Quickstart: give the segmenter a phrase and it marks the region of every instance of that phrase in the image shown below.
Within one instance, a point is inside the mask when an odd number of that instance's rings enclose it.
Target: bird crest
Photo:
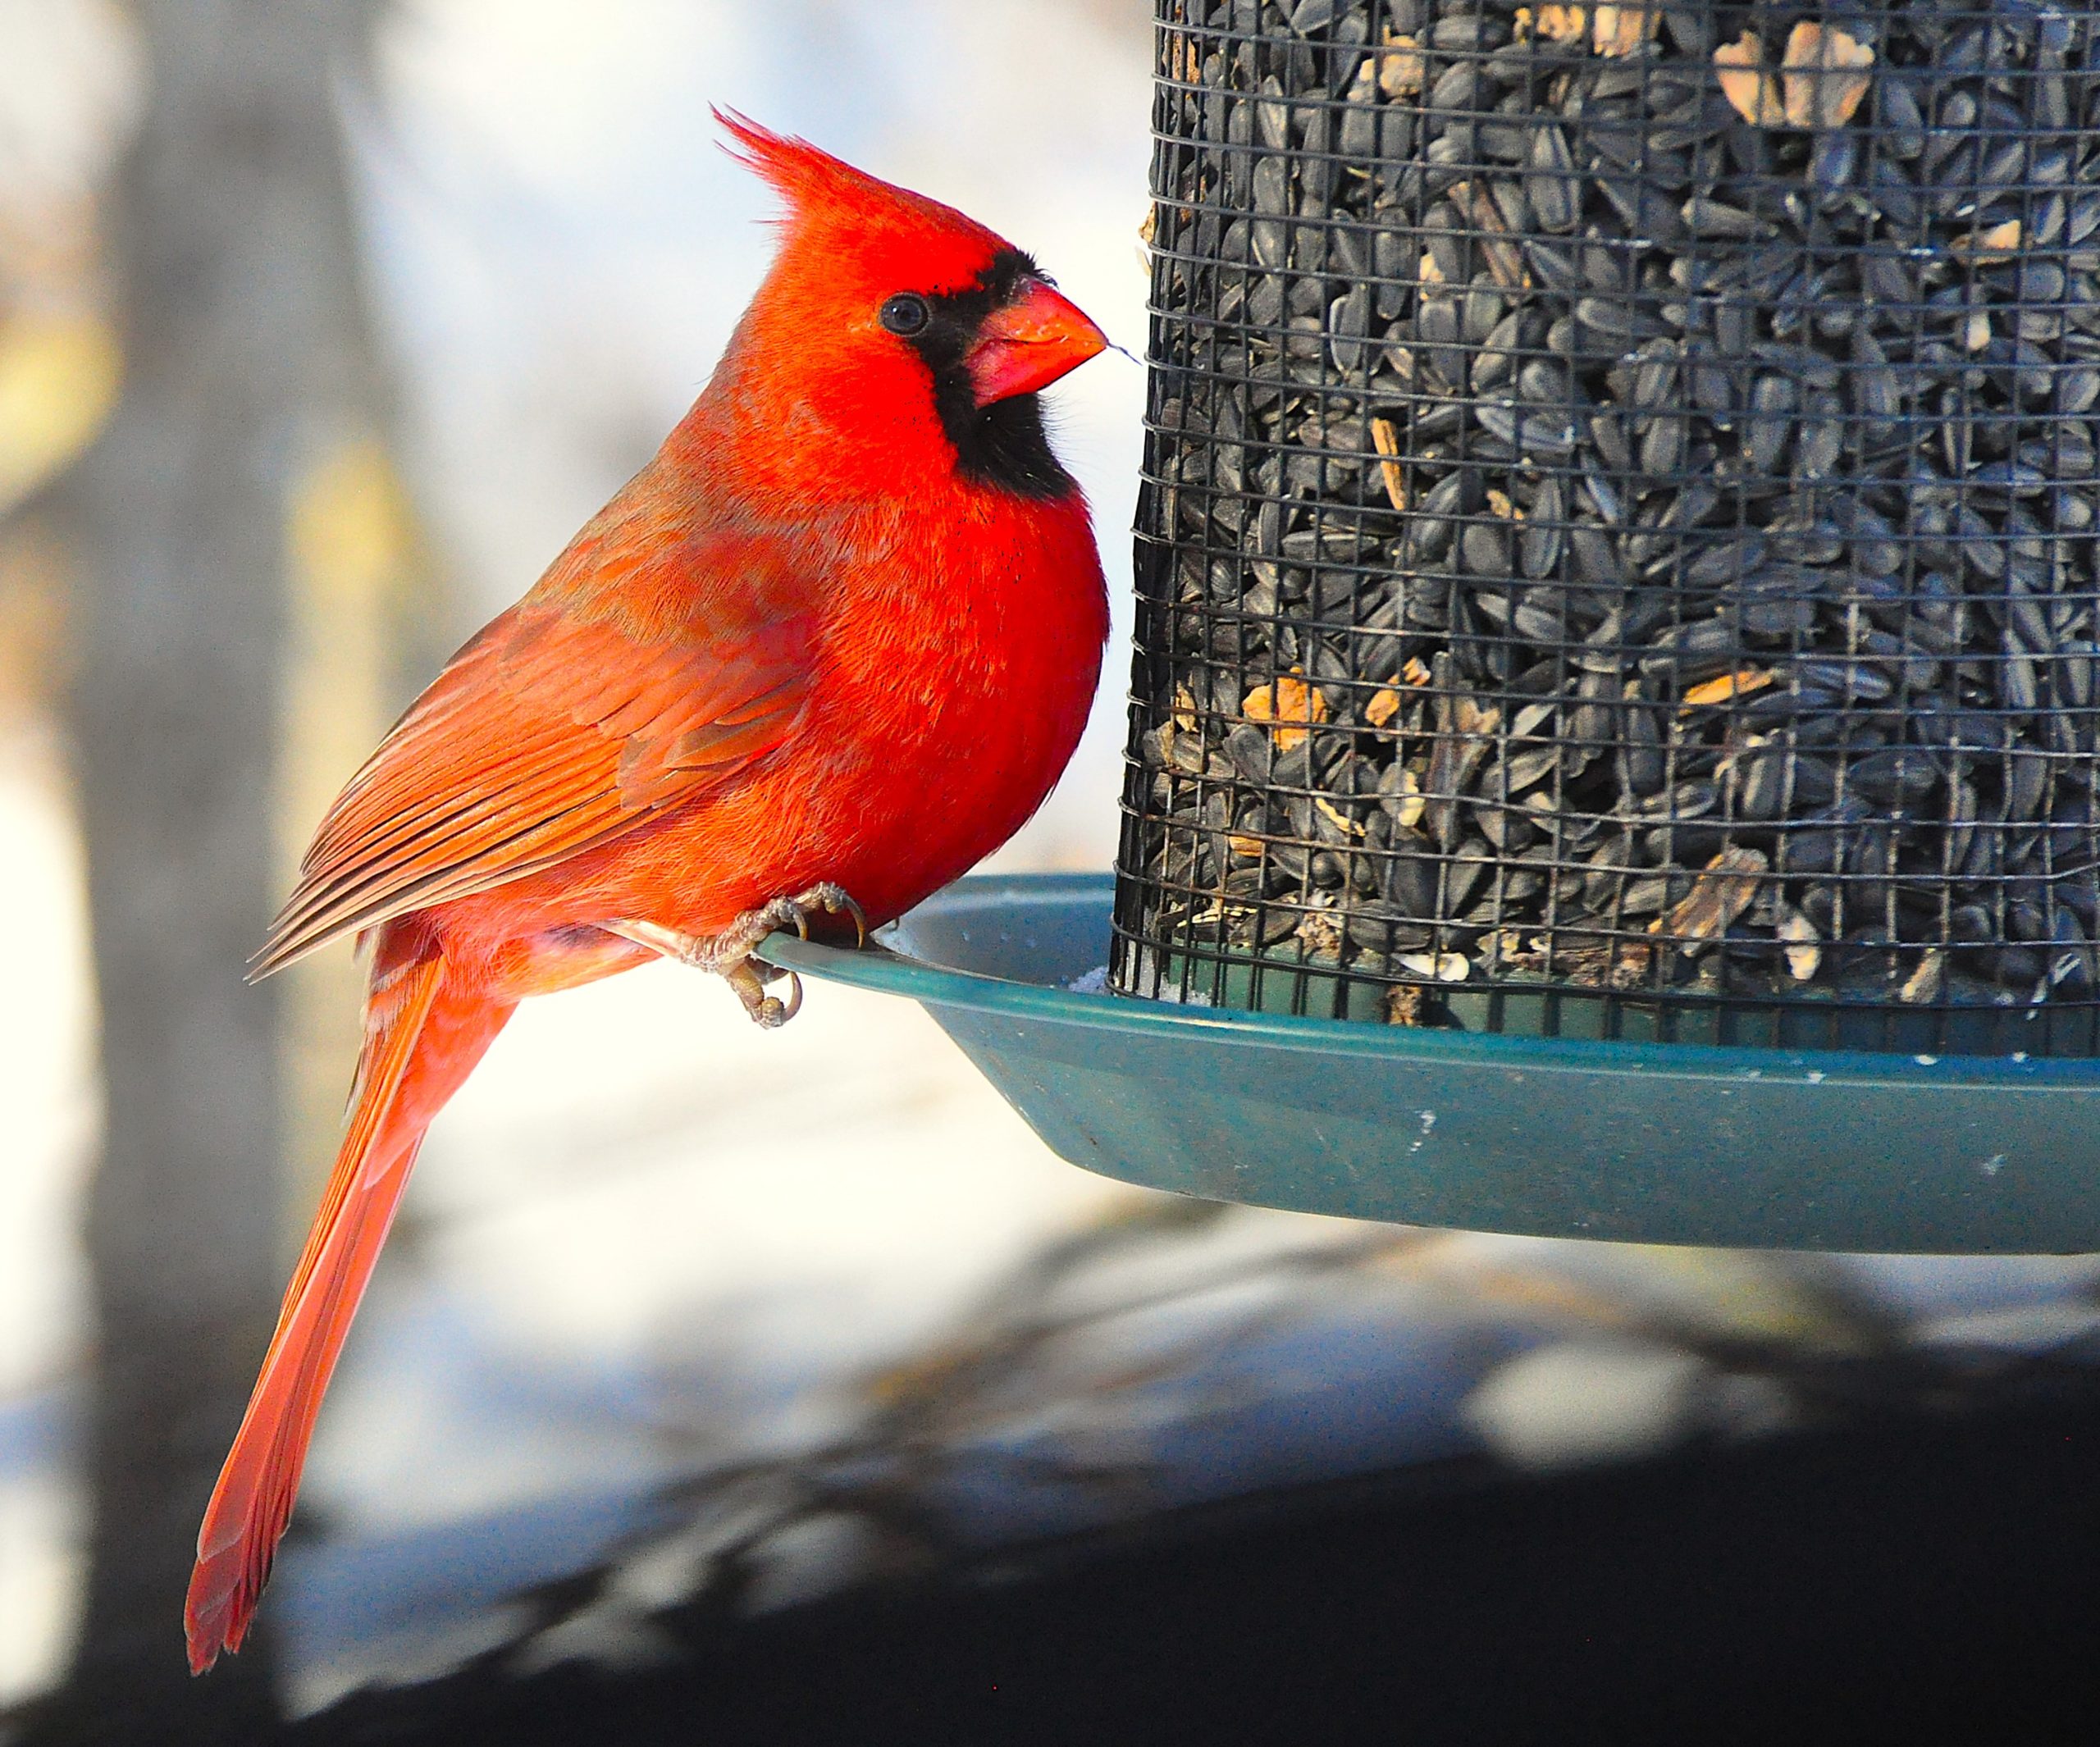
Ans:
[[[788,203],[788,228],[819,244],[836,266],[851,258],[878,276],[894,276],[896,285],[930,291],[966,289],[974,284],[1000,254],[1015,252],[1002,237],[949,206],[871,176],[802,139],[775,133],[732,109],[716,106],[712,113],[733,142],[724,148],[771,185]]]

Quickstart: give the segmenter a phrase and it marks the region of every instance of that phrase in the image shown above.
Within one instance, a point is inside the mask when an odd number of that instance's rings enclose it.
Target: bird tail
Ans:
[[[244,1418],[205,1512],[184,1614],[191,1672],[209,1669],[221,1650],[237,1651],[246,1634],[292,1508],[321,1402],[429,1123],[472,1070],[514,1009],[478,988],[447,977],[448,964],[428,930],[407,919],[383,926],[375,943],[365,1012],[365,1033],[344,1139]]]

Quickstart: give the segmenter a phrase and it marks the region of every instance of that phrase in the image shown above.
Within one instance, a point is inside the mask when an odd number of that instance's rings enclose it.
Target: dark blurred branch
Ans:
[[[651,1525],[590,1566],[507,1599],[517,1631],[472,1664],[491,1680],[529,1679],[549,1634],[596,1614],[690,1653],[752,1608],[782,1539],[814,1523],[849,1521],[862,1537],[841,1584],[957,1576],[987,1550],[966,1501],[994,1492],[1080,1505],[1097,1524],[1194,1517],[1176,1497],[1171,1444],[1208,1416],[1244,1407],[1275,1389],[1253,1356],[1381,1284],[1445,1297],[1449,1316],[1473,1322],[1480,1337],[1469,1386],[1524,1346],[1519,1331],[1554,1340],[1614,1334],[1698,1358],[1716,1376],[1767,1380],[1806,1426],[1832,1430],[1940,1423],[1957,1414],[2029,1412],[2092,1398],[2090,1352],[1999,1352],[1920,1343],[1914,1325],[1829,1257],[1779,1253],[1757,1258],[1753,1292],[1729,1257],[1712,1256],[1706,1292],[1657,1289],[1682,1271],[1608,1246],[1605,1269],[1585,1270],[1580,1244],[1504,1255],[1470,1234],[1367,1224],[1258,1250],[1203,1251],[1217,1223],[1256,1216],[1219,1204],[1132,1193],[1093,1224],[1044,1242],[906,1361],[859,1380],[858,1412],[833,1435],[800,1448],[696,1465],[662,1488]],[[690,1564],[684,1596],[644,1612],[619,1591],[623,1566],[679,1547]],[[1695,1436],[1728,1439],[1782,1422],[1737,1423],[1720,1416],[1659,1429],[1650,1456]],[[1010,1565],[1087,1539],[1069,1528],[998,1549]],[[1485,1450],[1465,1463],[1477,1482],[1495,1459]],[[1699,1252],[1678,1252],[1697,1278]]]
[[[101,1010],[107,1127],[89,1222],[101,1343],[89,1453],[95,1513],[87,1611],[71,1687],[45,1732],[62,1740],[247,1740],[264,1731],[275,1709],[267,1640],[194,1684],[182,1665],[179,1614],[199,1515],[261,1353],[279,1292],[279,1130],[275,999],[240,978],[274,901],[274,752],[281,701],[287,492],[313,452],[372,417],[375,365],[358,299],[354,232],[332,86],[363,60],[366,7],[336,0],[140,0],[150,75],[149,107],[113,203],[127,378],[114,422],[62,493],[93,576],[80,610],[82,675],[73,700]]]

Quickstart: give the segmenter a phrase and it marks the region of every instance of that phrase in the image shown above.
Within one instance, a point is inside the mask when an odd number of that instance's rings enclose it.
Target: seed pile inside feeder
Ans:
[[[1308,971],[1394,985],[1393,1017],[1430,1023],[1454,985],[1537,986],[1602,997],[2033,1009],[2089,1048],[2096,968],[2096,404],[2100,402],[2100,94],[2093,16],[2036,3],[1871,7],[1504,5],[1499,0],[1161,0],[1151,404],[1139,539],[1140,647],[1119,915],[1119,987],[1230,1000],[1233,966],[1289,967],[1302,1006]]]

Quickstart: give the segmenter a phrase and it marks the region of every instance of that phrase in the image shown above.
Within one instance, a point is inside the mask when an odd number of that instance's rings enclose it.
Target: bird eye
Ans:
[[[910,336],[924,331],[930,319],[930,311],[925,299],[913,294],[902,294],[889,298],[880,308],[879,319],[885,330],[902,336]]]

